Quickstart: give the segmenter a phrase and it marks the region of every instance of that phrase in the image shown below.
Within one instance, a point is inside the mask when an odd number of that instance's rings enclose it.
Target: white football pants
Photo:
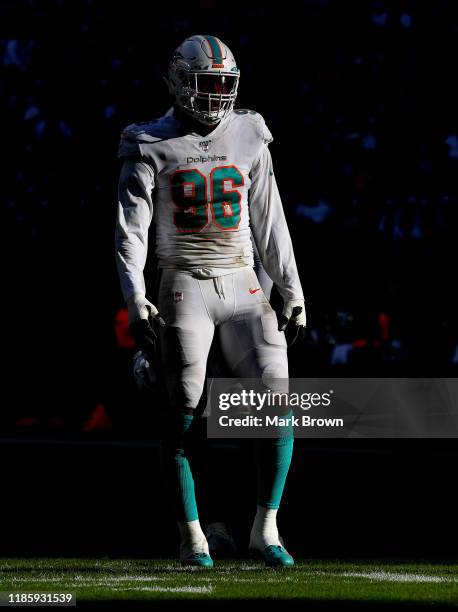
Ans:
[[[236,377],[265,379],[288,379],[287,349],[284,332],[279,332],[276,315],[264,294],[253,269],[248,266],[229,274],[213,278],[200,279],[183,270],[163,269],[160,284],[158,302],[159,313],[167,324],[161,330],[160,342],[162,359],[167,379],[168,392],[172,406],[178,409],[196,408],[204,388],[207,359],[215,331],[220,334],[220,343],[224,357]]]

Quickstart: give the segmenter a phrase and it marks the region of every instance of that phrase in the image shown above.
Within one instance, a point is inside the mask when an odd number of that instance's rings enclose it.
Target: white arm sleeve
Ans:
[[[143,271],[146,261],[148,245],[148,231],[153,215],[152,190],[154,186],[154,172],[151,166],[143,162],[127,160],[123,164],[120,175],[118,193],[118,207],[115,232],[116,260],[123,296],[126,301],[135,293],[145,294],[145,286]]]
[[[266,272],[276,285],[284,301],[300,299],[304,299],[293,250],[291,239],[286,221],[280,196],[273,171],[272,160],[267,144],[263,144],[260,155],[251,172],[251,185],[249,198],[251,229],[261,260]]]

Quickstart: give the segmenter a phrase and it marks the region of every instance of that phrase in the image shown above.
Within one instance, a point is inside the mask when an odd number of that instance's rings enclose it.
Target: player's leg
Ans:
[[[192,450],[193,468],[198,475],[197,494],[205,503],[203,510],[206,523],[205,531],[211,557],[215,559],[234,557],[237,552],[236,544],[230,530],[231,520],[234,516],[233,497],[231,493],[237,485],[237,477],[234,471],[234,458],[238,461],[239,453],[231,458],[231,470],[225,464],[221,449],[221,440],[207,438],[207,419],[204,413],[207,406],[207,393],[208,389],[207,384],[196,411],[197,419],[193,427],[193,446]],[[232,374],[226,363],[222,354],[218,334],[213,340],[207,362],[206,378],[230,378]],[[224,471],[225,477],[220,477]]]
[[[174,271],[167,271],[163,274],[159,294],[159,309],[166,325],[161,331],[160,345],[163,367],[166,374],[170,408],[165,418],[164,429],[161,444],[161,452],[166,485],[175,511],[181,538],[180,557],[185,564],[209,567],[213,564],[209,554],[207,541],[200,524],[195,494],[195,488],[187,451],[187,440],[194,416],[194,411],[199,401],[204,386],[207,357],[214,333],[214,325],[208,314],[202,291],[198,280],[185,273]]]
[[[279,428],[278,437],[255,440],[255,448],[257,471],[258,493],[258,504],[250,535],[250,550],[261,552],[269,565],[288,566],[293,565],[293,560],[283,547],[283,543],[279,534],[277,524],[277,514],[282,498],[283,492],[292,458],[293,448],[293,434],[291,425]]]
[[[261,291],[254,291],[259,286],[254,271],[248,268],[234,275],[234,284],[236,295],[236,306],[233,317],[224,323],[220,328],[221,343],[224,354],[235,375],[240,377],[261,379],[266,387],[275,389],[275,384],[279,385],[279,390],[287,390],[288,369],[286,341],[283,332],[279,332],[276,314]],[[276,519],[292,457],[293,445],[293,436],[291,427],[278,430],[278,436],[274,438],[255,440],[258,486],[258,505],[250,537],[250,548],[260,552],[268,564],[282,566],[292,565],[293,561],[280,542]]]

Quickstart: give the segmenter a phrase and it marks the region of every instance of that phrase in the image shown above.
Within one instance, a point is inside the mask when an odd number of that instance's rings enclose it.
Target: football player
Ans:
[[[122,291],[128,307],[130,325],[140,344],[151,341],[151,318],[159,323],[161,361],[166,374],[170,411],[161,445],[164,470],[174,505],[181,538],[180,557],[183,564],[210,568],[213,564],[198,515],[193,478],[186,452],[186,440],[205,382],[206,363],[213,336],[218,333],[224,358],[236,376],[270,381],[288,379],[287,351],[284,331],[289,324],[301,335],[306,325],[304,299],[268,146],[272,137],[261,115],[253,111],[234,109],[240,74],[232,53],[222,41],[208,34],[188,37],[176,50],[169,65],[168,83],[175,105],[161,118],[148,123],[130,125],[122,134],[119,155],[123,162],[119,183],[119,201],[116,231],[116,256]],[[260,554],[269,566],[292,566],[294,561],[279,540],[276,518],[292,456],[293,438],[285,435],[270,439],[257,440],[258,504],[250,535],[250,549]],[[156,254],[161,274],[157,307],[146,298],[143,273],[148,249],[148,230],[154,215],[156,230]],[[278,321],[253,271],[252,233],[262,264],[283,298],[284,306]]]

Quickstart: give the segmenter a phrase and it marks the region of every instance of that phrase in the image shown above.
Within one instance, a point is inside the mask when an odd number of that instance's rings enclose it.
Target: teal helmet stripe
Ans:
[[[218,41],[215,37],[211,36],[205,36],[205,38],[209,44],[211,49],[212,57],[213,64],[221,65],[223,62],[222,51]]]

